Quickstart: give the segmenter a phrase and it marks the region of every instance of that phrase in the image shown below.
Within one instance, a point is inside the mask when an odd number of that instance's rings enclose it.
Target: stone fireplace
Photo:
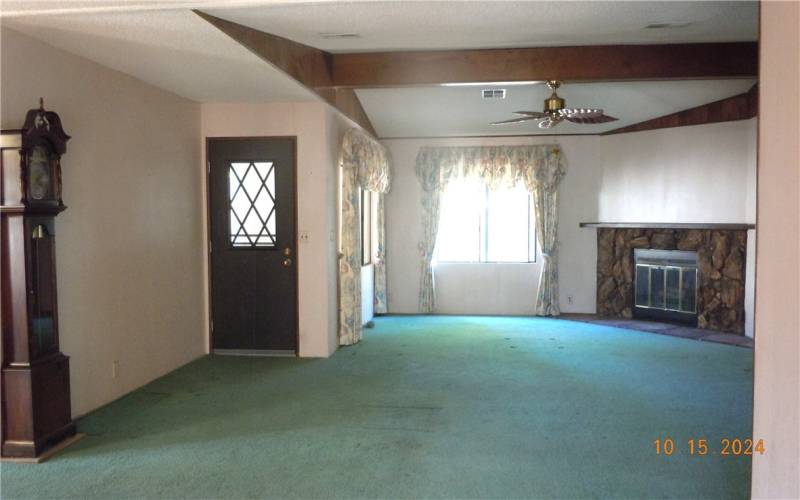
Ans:
[[[602,316],[623,318],[644,317],[663,320],[687,322],[702,328],[744,335],[745,325],[744,305],[747,229],[636,227],[605,227],[601,224],[584,224],[597,227],[598,256],[597,265],[597,313]],[[637,266],[634,253],[637,249],[681,251],[677,253],[652,254]],[[652,286],[635,297],[638,274],[643,289],[645,284],[642,272],[646,272]],[[693,254],[696,261],[685,265],[680,264],[680,258],[684,259]],[[695,288],[693,298],[688,289],[692,284]],[[685,294],[681,300],[680,289],[682,285]],[[668,299],[666,289],[673,286]],[[647,307],[637,307],[636,302]],[[682,266],[687,270],[675,270]],[[691,271],[694,265],[696,275]]]

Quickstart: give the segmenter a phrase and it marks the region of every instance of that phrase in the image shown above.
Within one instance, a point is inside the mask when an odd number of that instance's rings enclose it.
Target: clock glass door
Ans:
[[[44,147],[38,145],[34,146],[28,160],[29,170],[30,195],[33,200],[43,200],[52,197],[51,177],[50,172],[50,162],[48,154]]]
[[[55,253],[52,218],[31,218],[29,223],[30,239],[30,297],[29,306],[30,310],[31,346],[32,357],[37,358],[57,349],[56,300]]]
[[[250,139],[208,139],[209,187],[212,346],[217,352],[234,351],[296,352],[297,344],[297,280],[295,187],[295,140],[291,138],[254,138]]]

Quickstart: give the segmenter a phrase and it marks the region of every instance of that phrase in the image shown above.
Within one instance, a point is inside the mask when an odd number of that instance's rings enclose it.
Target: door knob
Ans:
[[[283,266],[288,268],[292,266],[292,260],[289,258],[287,258],[283,260]]]

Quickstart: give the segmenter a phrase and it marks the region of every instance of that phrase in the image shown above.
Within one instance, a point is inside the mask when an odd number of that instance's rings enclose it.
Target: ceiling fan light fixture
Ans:
[[[550,129],[565,120],[577,124],[598,124],[617,120],[617,118],[605,115],[602,109],[596,108],[566,108],[566,100],[557,95],[557,90],[562,82],[555,80],[549,80],[546,85],[552,90],[552,94],[544,101],[544,108],[542,112],[528,111],[517,111],[513,113],[522,116],[508,120],[490,123],[494,125],[501,125],[537,120],[539,129]]]

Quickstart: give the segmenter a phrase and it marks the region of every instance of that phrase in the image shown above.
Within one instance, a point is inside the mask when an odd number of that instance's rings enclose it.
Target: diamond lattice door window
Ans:
[[[231,246],[236,247],[254,248],[255,247],[268,248],[276,246],[276,216],[275,175],[273,162],[231,162],[229,168],[228,175],[230,210],[229,234]]]

